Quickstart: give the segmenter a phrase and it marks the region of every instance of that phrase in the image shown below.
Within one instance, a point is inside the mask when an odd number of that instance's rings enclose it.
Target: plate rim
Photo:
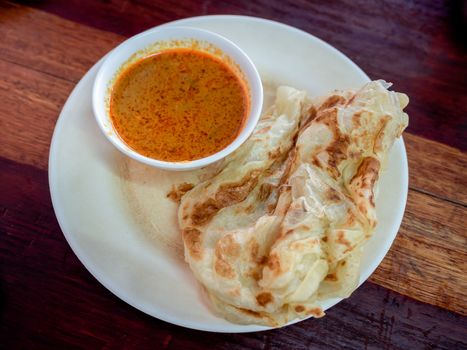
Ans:
[[[58,175],[58,164],[53,159],[58,157],[59,150],[57,145],[60,133],[68,119],[65,113],[71,102],[78,93],[80,87],[84,82],[86,76],[96,72],[108,53],[102,57],[89,69],[84,74],[68,96],[66,101],[61,110],[55,125],[51,140],[48,161],[48,180],[52,206],[60,228],[68,244],[78,259],[88,271],[99,283],[124,302],[136,309],[150,316],[171,324],[197,330],[222,333],[246,333],[277,329],[277,327],[270,327],[255,325],[242,325],[232,324],[231,331],[224,328],[220,329],[210,328],[188,322],[184,322],[178,318],[173,319],[167,314],[156,314],[151,310],[129,298],[116,287],[111,280],[106,278],[88,261],[82,255],[78,243],[68,231],[66,216],[61,209],[59,195],[53,187]],[[316,36],[301,29],[276,21],[259,17],[239,15],[206,15],[185,18],[165,23],[147,29],[141,33],[161,27],[175,25],[180,25],[186,22],[197,20],[224,19],[266,23],[300,35],[307,39],[311,39],[331,50],[336,55],[348,62],[362,77],[369,81],[369,77],[359,66],[343,53],[330,44]],[[402,202],[397,213],[397,220],[393,221],[392,225],[394,233],[388,248],[379,254],[377,258],[372,261],[368,269],[369,273],[363,277],[361,270],[358,288],[371,276],[389,251],[398,233],[405,210],[408,191],[408,160],[404,141],[401,135],[401,154],[403,162],[401,164],[403,177],[402,182]],[[306,320],[306,318],[294,320],[281,327],[291,325]],[[344,297],[335,302],[328,309],[339,303]]]

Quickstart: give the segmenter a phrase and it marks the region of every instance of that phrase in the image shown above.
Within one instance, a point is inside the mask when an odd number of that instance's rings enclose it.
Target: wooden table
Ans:
[[[1,304],[0,348],[89,349],[129,348],[204,349],[467,349],[467,251],[467,183],[467,52],[462,1],[395,1],[389,2],[351,1],[309,2],[284,0],[236,1],[177,1],[173,0],[99,1],[25,1],[20,4],[0,2],[0,248]],[[188,330],[150,317],[124,303],[99,284],[75,257],[60,230],[51,205],[47,176],[48,153],[55,122],[70,92],[82,76],[100,57],[127,37],[153,26],[176,19],[205,14],[238,14],[264,17],[296,26],[325,40],[346,54],[373,78],[384,78],[394,83],[397,90],[405,92],[412,98],[408,109],[410,125],[405,136],[410,168],[410,187],[406,212],[399,234],[386,258],[370,279],[349,298],[330,310],[325,318],[308,320],[279,330],[248,334],[217,334]]]

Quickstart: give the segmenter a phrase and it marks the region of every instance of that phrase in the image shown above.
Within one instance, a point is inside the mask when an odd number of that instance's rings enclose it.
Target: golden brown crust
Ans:
[[[241,248],[238,242],[234,239],[232,235],[225,236],[217,242],[215,250],[215,255],[216,259],[214,268],[217,273],[222,277],[229,279],[235,278],[236,274],[231,264],[233,262],[237,259],[240,255]]]
[[[319,109],[322,110],[332,107],[333,107],[339,104],[344,104],[348,101],[341,95],[330,95],[319,107]]]
[[[348,250],[352,249],[351,241],[350,243],[345,237],[345,232],[343,231],[339,231],[338,230],[337,235],[336,243],[338,243],[346,246]]]
[[[268,258],[267,261],[267,266],[271,271],[274,274],[280,274],[281,270],[280,259],[277,255],[277,254],[272,253]]]
[[[383,140],[385,135],[386,125],[390,122],[391,118],[391,117],[387,115],[385,116],[379,120],[379,131],[375,139],[373,151],[376,153],[383,151]]]
[[[194,187],[194,185],[189,183],[183,183],[177,186],[173,186],[171,191],[167,194],[167,197],[176,203],[180,203],[180,201],[184,194],[189,191]]]
[[[258,318],[262,318],[261,314],[258,312],[257,312],[247,309],[239,308],[235,308],[237,309],[241,312],[249,316],[250,316]]]
[[[200,226],[208,222],[221,208],[216,201],[210,198],[203,202],[195,204],[191,217],[191,221],[196,225]]]
[[[334,140],[326,149],[326,151],[329,155],[327,170],[333,177],[335,180],[340,176],[340,172],[338,167],[343,160],[347,159],[347,152],[350,142],[350,138],[346,135],[342,135],[340,132],[336,131]]]
[[[374,196],[374,186],[379,176],[380,166],[380,162],[376,158],[370,157],[365,157],[361,163],[356,173],[353,177],[350,182],[350,186],[355,187],[356,195],[360,197],[365,197],[365,191],[370,191],[370,195],[368,200],[372,207],[375,207]],[[358,207],[361,212],[366,213],[367,210],[363,202],[359,203]]]
[[[237,183],[221,185],[216,193],[214,198],[210,198],[200,203],[195,204],[191,216],[191,220],[194,225],[201,226],[209,222],[214,215],[222,208],[235,204],[245,199],[257,183],[260,173],[257,171],[253,171],[245,176],[242,180]]]
[[[292,166],[295,161],[297,154],[296,148],[293,148],[289,153],[285,161],[285,168],[283,172],[283,174],[279,182],[279,187],[287,182],[288,179],[292,170]]]
[[[349,208],[347,212],[347,217],[346,215],[347,221],[346,219],[345,225],[349,226],[349,227],[353,226],[357,219],[352,209]]]
[[[338,192],[334,189],[330,187],[329,188],[326,192],[325,196],[328,201],[333,202],[339,202],[341,198],[340,197],[339,192]]]
[[[221,240],[219,240],[216,248],[222,256],[226,256],[226,257],[235,259],[239,257],[241,248],[239,243],[234,239],[232,235],[226,235],[228,236],[224,236]]]
[[[317,109],[312,105],[308,110],[308,114],[307,116],[300,127],[299,132],[297,136],[299,136],[311,123],[316,117],[317,115]]]
[[[318,149],[313,154],[310,162],[317,167],[321,169],[325,169],[335,180],[340,176],[340,172],[338,168],[339,164],[344,160],[348,158],[348,148],[350,144],[350,139],[348,135],[342,133],[339,128],[338,121],[338,108],[329,108],[331,109],[319,110],[318,112],[318,116],[315,120],[316,123],[324,124],[332,133],[333,140],[327,145],[324,151],[327,155],[327,160],[326,164],[321,164],[324,162],[317,156],[321,153]]]
[[[258,134],[263,134],[268,132],[271,128],[271,126],[269,125],[265,127],[264,127],[254,133]]]
[[[217,257],[214,267],[216,272],[218,275],[227,279],[231,279],[235,278],[236,274],[235,272],[229,263],[225,261],[222,257]]]
[[[261,306],[263,307],[267,305],[269,303],[273,302],[274,298],[272,294],[269,292],[262,292],[256,296],[257,303]]]
[[[182,235],[184,242],[185,246],[190,254],[194,259],[199,260],[202,258],[202,246],[201,237],[202,235],[200,231],[196,229],[190,228],[182,230]]]
[[[222,208],[235,204],[245,199],[251,191],[256,185],[258,181],[258,176],[261,174],[257,171],[253,171],[242,179],[239,183],[221,185],[215,196],[215,199],[221,209]]]
[[[256,240],[255,238],[252,238],[249,243],[248,248],[248,249],[250,253],[250,257],[251,261],[255,262],[258,260],[259,248],[259,244]]]
[[[356,129],[360,128],[360,127],[362,124],[361,120],[363,115],[364,111],[358,111],[360,112],[356,112],[352,117],[352,126]]]
[[[302,305],[296,305],[295,308],[294,308],[297,313],[301,313],[301,312],[305,311],[305,307]]]
[[[317,318],[319,318],[324,316],[324,312],[323,311],[320,307],[315,307],[317,308],[308,309],[306,313],[309,315],[311,315]]]
[[[260,187],[258,195],[258,201],[262,202],[266,200],[270,195],[275,186],[269,183],[263,183]]]
[[[268,158],[273,161],[281,157],[282,155],[282,151],[279,147],[278,149],[273,150],[275,151],[268,152]]]

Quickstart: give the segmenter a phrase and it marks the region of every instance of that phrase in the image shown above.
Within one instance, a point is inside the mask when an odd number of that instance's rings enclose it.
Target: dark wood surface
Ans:
[[[466,278],[467,262],[467,155],[467,54],[461,1],[399,1],[385,2],[351,1],[312,2],[296,1],[85,1],[56,1],[0,2],[0,163],[0,323],[0,349],[43,348],[108,349],[112,348],[223,349],[467,349],[467,282]],[[411,124],[405,137],[410,169],[410,187],[406,213],[398,236],[386,258],[370,279],[348,299],[331,309],[323,319],[306,321],[275,331],[234,335],[199,332],[168,324],[141,313],[115,297],[95,280],[76,258],[61,233],[51,205],[47,177],[48,153],[52,132],[60,110],[72,89],[86,71],[105,53],[127,37],[150,27],[175,19],[205,14],[237,14],[258,16],[284,22],[321,37],[345,53],[373,78],[386,78],[411,97],[409,109]]]

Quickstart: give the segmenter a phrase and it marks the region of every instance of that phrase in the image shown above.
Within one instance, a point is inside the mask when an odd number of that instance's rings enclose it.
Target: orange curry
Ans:
[[[204,52],[190,49],[173,49],[146,57],[128,67],[117,79],[112,89],[110,101],[110,113],[112,122],[122,140],[131,148],[142,155],[163,161],[191,161],[211,155],[223,149],[234,140],[241,130],[249,109],[249,100],[246,85],[229,66],[219,58]]]

